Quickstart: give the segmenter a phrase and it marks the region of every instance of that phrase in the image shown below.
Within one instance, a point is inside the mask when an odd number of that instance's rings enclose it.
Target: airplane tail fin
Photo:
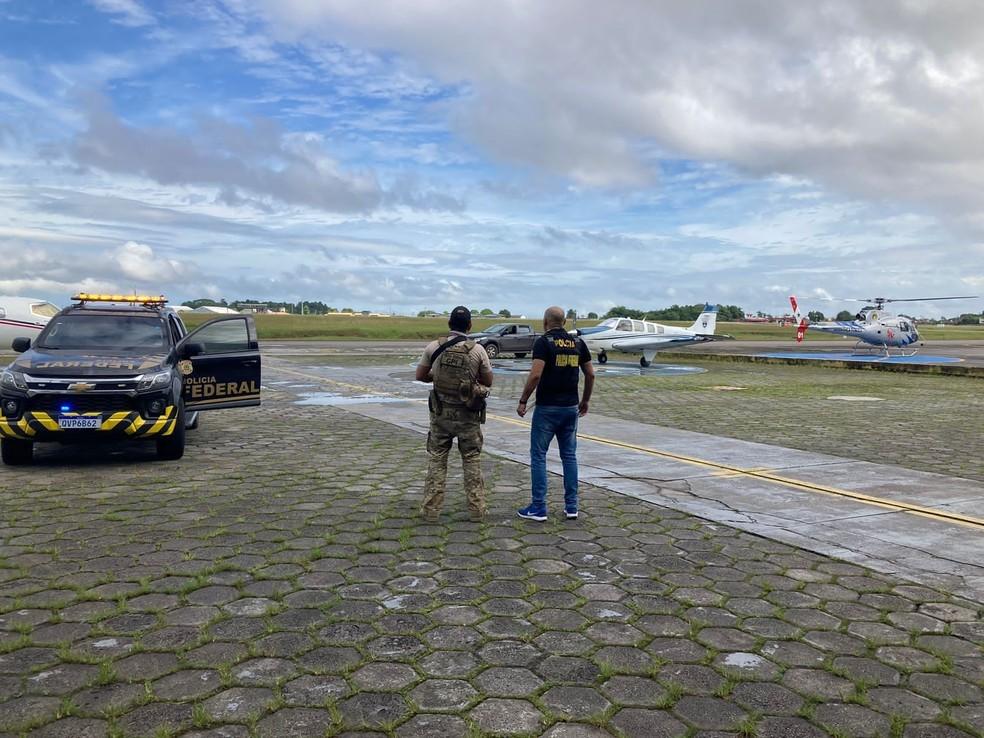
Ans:
[[[696,334],[701,335],[714,335],[716,330],[716,323],[718,308],[716,305],[705,304],[704,309],[698,317],[696,321],[690,326],[690,330]]]
[[[797,324],[796,341],[798,343],[803,342],[808,325],[808,321],[801,313],[795,296],[790,296],[790,301],[795,319]]]

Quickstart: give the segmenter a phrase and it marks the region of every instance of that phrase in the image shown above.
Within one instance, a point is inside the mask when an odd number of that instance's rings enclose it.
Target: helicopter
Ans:
[[[883,350],[886,357],[890,355],[889,348],[898,348],[901,356],[914,356],[918,350],[914,348],[909,354],[905,349],[919,341],[919,334],[914,320],[904,315],[897,315],[885,311],[885,304],[900,302],[917,302],[960,299],[974,299],[978,296],[959,296],[916,298],[888,298],[844,299],[848,302],[860,302],[865,304],[856,315],[854,321],[840,321],[811,323],[801,314],[795,296],[790,296],[790,301],[797,324],[796,342],[802,342],[808,329],[858,339],[853,350],[877,348]]]

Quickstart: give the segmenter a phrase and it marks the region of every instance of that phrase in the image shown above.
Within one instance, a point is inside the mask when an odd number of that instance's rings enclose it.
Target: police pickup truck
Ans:
[[[188,332],[176,311],[166,307],[166,298],[142,295],[95,295],[82,293],[72,299],[76,302],[53,317],[33,342],[28,338],[15,338],[11,346],[20,356],[0,373],[0,449],[5,465],[23,465],[32,462],[34,443],[44,441],[77,442],[114,439],[155,440],[158,458],[174,461],[184,454],[186,429],[197,428],[199,411],[260,405],[261,362],[253,318],[245,315],[222,316]]]
[[[479,333],[472,333],[469,337],[485,348],[490,359],[494,359],[504,353],[511,353],[518,358],[523,358],[532,351],[533,344],[539,336],[529,324],[504,323],[494,325]]]

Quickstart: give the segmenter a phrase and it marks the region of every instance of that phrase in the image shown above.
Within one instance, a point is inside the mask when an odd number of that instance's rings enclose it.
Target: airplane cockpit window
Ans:
[[[620,331],[631,332],[632,330],[632,321],[627,319],[621,319],[618,323],[616,330]]]
[[[610,318],[599,323],[597,327],[616,328],[620,320],[616,318]]]
[[[55,316],[59,313],[59,309],[53,304],[45,302],[46,303],[35,303],[31,305],[30,310],[33,315],[50,318]]]
[[[632,321],[633,331],[636,332],[645,332],[645,327],[643,321],[634,320]]]
[[[655,333],[657,332],[655,324],[651,324],[647,323],[646,326],[646,332],[649,333]]]

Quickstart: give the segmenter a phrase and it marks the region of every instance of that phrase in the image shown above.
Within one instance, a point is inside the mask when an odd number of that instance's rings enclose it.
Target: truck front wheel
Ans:
[[[17,439],[11,439],[5,438],[0,440],[0,455],[4,464],[11,466],[18,466],[31,464],[33,457],[33,442]]]
[[[156,442],[157,457],[161,460],[177,460],[182,458],[185,449],[186,431],[186,417],[183,403],[180,403],[178,413],[173,432],[168,436],[159,438]]]
[[[487,343],[484,347],[490,359],[495,359],[499,354],[499,348],[497,344],[493,343]]]

